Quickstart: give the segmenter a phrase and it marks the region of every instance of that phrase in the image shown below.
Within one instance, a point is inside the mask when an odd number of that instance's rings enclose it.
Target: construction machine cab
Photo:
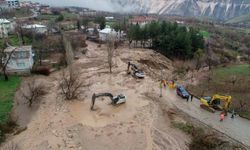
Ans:
[[[139,70],[137,66],[134,64],[130,62],[128,62],[128,66],[127,71],[128,75],[129,73],[130,75],[132,70],[132,75],[135,77],[140,78],[144,78],[145,77],[145,73],[141,70]]]
[[[225,96],[217,94],[216,94],[212,97],[212,101],[210,103],[212,106],[213,104],[215,108],[216,107],[221,110],[225,110],[223,111],[227,112],[231,104],[232,98],[231,96]]]

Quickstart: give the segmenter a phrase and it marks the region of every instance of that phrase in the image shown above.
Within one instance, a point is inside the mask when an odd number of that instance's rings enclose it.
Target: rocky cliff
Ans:
[[[212,18],[218,20],[225,20],[245,14],[250,13],[250,0],[107,0],[110,4],[112,7],[114,11],[121,12],[147,13],[152,13],[165,14],[185,16],[204,16]]]

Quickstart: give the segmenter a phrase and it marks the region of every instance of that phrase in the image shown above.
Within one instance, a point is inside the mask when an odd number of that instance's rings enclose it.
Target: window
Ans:
[[[20,59],[24,58],[28,58],[28,54],[29,56],[28,52],[24,51],[22,51],[18,53],[18,58],[22,58]]]
[[[17,67],[22,68],[26,67],[25,66],[25,63],[23,62],[19,62],[21,63],[17,63]]]

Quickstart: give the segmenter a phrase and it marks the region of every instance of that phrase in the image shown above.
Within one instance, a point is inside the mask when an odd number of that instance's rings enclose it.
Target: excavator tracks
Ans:
[[[215,109],[214,109],[203,104],[200,105],[201,108],[206,110],[212,113],[215,113]]]

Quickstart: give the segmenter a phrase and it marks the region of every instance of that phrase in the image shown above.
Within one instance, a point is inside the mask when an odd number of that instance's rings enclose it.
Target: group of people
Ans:
[[[222,113],[221,111],[220,118],[221,123],[224,119],[225,117],[225,112],[223,111]],[[232,111],[231,118],[234,119],[234,118],[236,114],[236,113],[233,109]]]
[[[193,94],[189,94],[191,95],[186,98],[186,99],[188,103],[189,99],[190,99],[192,103],[193,98]]]
[[[167,88],[167,86],[171,89],[173,89],[175,86],[175,81],[173,80],[167,81],[165,80],[161,80],[160,84],[160,88],[164,88],[162,87]]]

